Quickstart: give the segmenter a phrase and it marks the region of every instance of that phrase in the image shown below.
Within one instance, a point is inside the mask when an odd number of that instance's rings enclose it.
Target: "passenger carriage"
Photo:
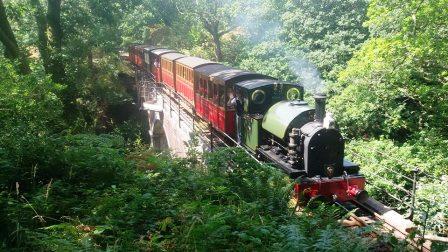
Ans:
[[[161,77],[161,81],[167,85],[170,89],[175,90],[176,90],[176,60],[178,60],[187,56],[180,53],[168,53],[161,55],[161,73],[162,71]]]
[[[132,44],[128,46],[129,54],[128,59],[132,64],[136,64],[135,63],[136,50],[135,49],[138,44]]]
[[[145,50],[151,50],[156,48],[156,47],[148,45],[140,45],[134,47],[134,59],[133,63],[138,67],[143,68],[145,68],[145,61],[144,54]]]
[[[212,65],[219,65],[218,63],[206,60],[196,57],[186,57],[176,60],[176,66],[175,64],[176,72],[176,81],[175,79],[177,93],[187,100],[190,104],[195,105],[194,88],[194,82],[196,75],[195,70],[201,66]]]
[[[156,49],[148,50],[145,51],[145,60],[147,64],[145,70],[146,68],[146,71],[152,74],[156,82],[161,82],[162,78],[161,63],[161,56],[168,53],[175,53],[176,51],[168,49],[160,48]]]
[[[210,78],[211,74],[222,71],[231,69],[232,68],[219,64],[215,64],[213,65],[208,65],[199,67],[194,71],[196,72],[195,77],[195,88],[194,86],[195,94],[195,109],[198,116],[207,121],[211,121],[213,116],[213,112],[209,112],[214,110],[210,108],[213,101],[213,95],[214,91],[213,84]]]

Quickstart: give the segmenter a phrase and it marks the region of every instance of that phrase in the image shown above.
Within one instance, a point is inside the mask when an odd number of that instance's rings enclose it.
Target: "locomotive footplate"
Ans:
[[[287,162],[286,156],[285,155],[277,154],[272,151],[272,149],[268,149],[258,148],[258,152],[261,154],[270,161],[274,163],[284,171],[289,177],[293,179],[297,178],[301,176],[306,176],[306,172],[307,171],[294,168],[294,166]]]

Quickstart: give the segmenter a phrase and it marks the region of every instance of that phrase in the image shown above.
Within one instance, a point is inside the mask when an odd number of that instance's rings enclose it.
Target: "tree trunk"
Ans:
[[[62,0],[48,0],[48,9],[47,16],[48,26],[50,30],[50,35],[51,35],[49,40],[51,48],[52,53],[51,58],[51,63],[50,65],[52,76],[53,81],[60,83],[63,83],[65,80],[65,69],[63,61],[62,54],[63,31],[61,23],[61,4]]]
[[[30,73],[30,69],[29,66],[28,61],[25,55],[21,52],[16,39],[12,30],[6,14],[6,10],[3,3],[3,0],[0,0],[0,40],[5,48],[4,56],[9,59],[14,60],[19,60],[19,71],[24,74]]]
[[[216,61],[222,61],[223,56],[222,53],[222,47],[221,38],[224,33],[225,35],[225,32],[221,33],[219,31],[219,21],[211,21],[205,18],[202,18],[202,22],[206,31],[208,31],[212,37],[214,45],[215,45],[215,53]]]
[[[47,36],[48,24],[44,9],[39,0],[30,0],[31,4],[34,8],[34,15],[35,17],[38,30],[38,47],[41,59],[42,59],[44,67],[46,73],[49,74],[51,73],[48,46],[48,38]]]
[[[218,62],[222,61],[223,56],[222,53],[222,49],[221,36],[218,34],[212,34],[214,45],[215,43],[215,55],[216,59]]]

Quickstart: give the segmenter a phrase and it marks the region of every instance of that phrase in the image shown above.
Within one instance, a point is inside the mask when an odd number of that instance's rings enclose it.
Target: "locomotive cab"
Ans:
[[[262,126],[267,112],[274,104],[286,100],[288,96],[291,99],[298,99],[303,98],[303,87],[297,84],[281,82],[272,78],[271,79],[265,78],[261,79],[254,79],[241,82],[235,84],[235,89],[242,99],[244,110],[242,120],[242,141],[245,146],[254,153],[258,151],[258,149],[266,140],[266,136],[268,136]]]

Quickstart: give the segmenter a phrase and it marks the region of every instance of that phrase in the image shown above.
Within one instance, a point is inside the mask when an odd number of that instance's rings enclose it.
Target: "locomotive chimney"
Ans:
[[[315,121],[318,122],[323,123],[324,118],[326,113],[325,109],[326,105],[326,100],[327,96],[323,93],[318,93],[314,95],[315,103]]]

